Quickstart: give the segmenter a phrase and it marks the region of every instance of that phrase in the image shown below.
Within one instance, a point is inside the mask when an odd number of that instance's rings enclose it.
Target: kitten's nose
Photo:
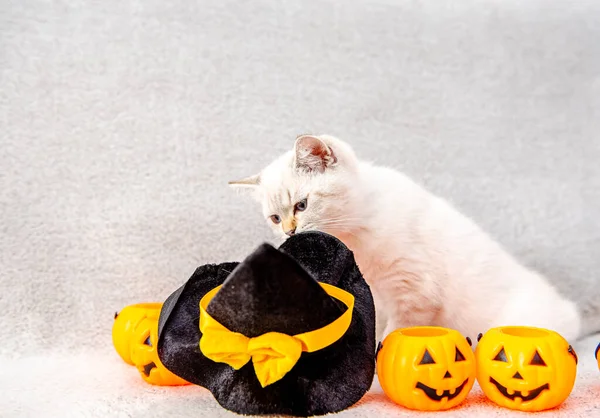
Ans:
[[[295,234],[296,228],[295,226],[294,228],[289,230],[285,232],[286,234],[287,235],[291,237],[291,236]]]

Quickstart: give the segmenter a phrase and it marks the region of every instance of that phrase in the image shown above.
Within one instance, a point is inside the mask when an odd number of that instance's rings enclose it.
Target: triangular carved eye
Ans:
[[[420,365],[429,364],[435,364],[435,362],[432,357],[428,350],[426,350],[422,359],[420,363],[419,363]]]
[[[465,358],[463,354],[459,351],[458,347],[456,347],[455,360],[455,362],[461,361],[465,361]]]
[[[530,361],[530,365],[545,366],[547,365],[541,357],[537,350],[536,350],[535,354],[531,362]]]
[[[498,354],[497,354],[493,360],[495,361],[508,362],[504,348],[502,348]]]

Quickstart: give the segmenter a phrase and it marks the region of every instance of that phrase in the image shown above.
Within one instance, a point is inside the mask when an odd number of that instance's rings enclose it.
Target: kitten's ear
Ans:
[[[296,168],[308,171],[313,171],[322,172],[327,168],[337,163],[337,159],[332,150],[328,145],[316,136],[304,135],[297,138],[295,144],[295,162]]]
[[[260,184],[260,173],[252,176],[239,180],[228,182],[229,186],[235,189],[250,189],[252,190],[257,188]]]

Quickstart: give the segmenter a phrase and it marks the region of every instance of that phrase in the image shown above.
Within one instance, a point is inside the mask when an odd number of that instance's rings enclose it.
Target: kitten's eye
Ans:
[[[302,211],[306,210],[307,206],[307,199],[304,199],[295,204],[295,211]]]
[[[272,215],[270,218],[273,223],[275,224],[279,224],[281,221],[281,220],[280,216],[276,215]]]

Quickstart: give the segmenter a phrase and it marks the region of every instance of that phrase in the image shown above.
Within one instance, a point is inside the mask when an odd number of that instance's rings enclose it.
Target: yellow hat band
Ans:
[[[314,352],[322,349],[339,340],[346,332],[351,324],[354,305],[354,296],[340,288],[324,283],[319,283],[328,295],[341,301],[348,309],[338,318],[329,324],[319,329],[292,336],[276,332],[269,332],[254,338],[250,338],[243,335],[229,330],[209,315],[206,311],[208,305],[222,286],[217,287],[208,292],[200,301],[200,330],[202,334],[200,341],[200,351],[208,358],[216,362],[225,363],[238,370],[252,359],[256,375],[263,388],[283,378],[295,365],[303,352]]]

